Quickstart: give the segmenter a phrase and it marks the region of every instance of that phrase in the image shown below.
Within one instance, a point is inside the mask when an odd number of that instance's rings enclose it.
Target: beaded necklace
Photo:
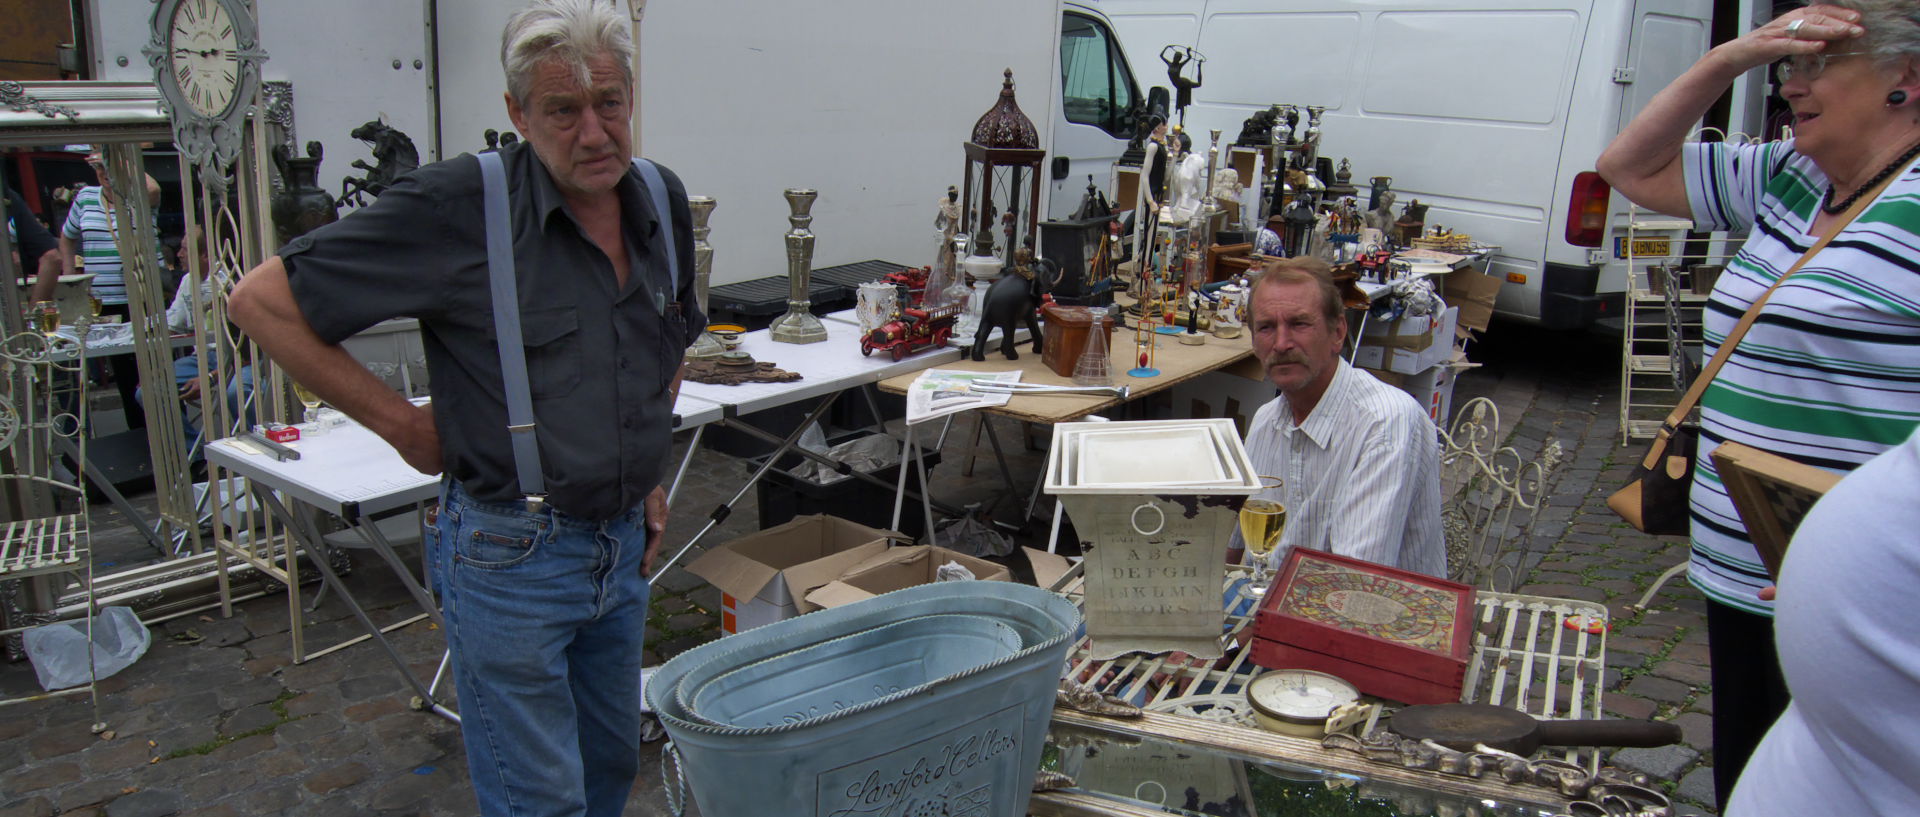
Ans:
[[[1846,199],[1836,204],[1833,200],[1836,190],[1830,183],[1821,207],[1822,211],[1829,215],[1837,215],[1847,210],[1866,192],[1876,188],[1880,182],[1906,165],[1920,154],[1920,142],[1917,142],[1900,156],[1859,187]]]

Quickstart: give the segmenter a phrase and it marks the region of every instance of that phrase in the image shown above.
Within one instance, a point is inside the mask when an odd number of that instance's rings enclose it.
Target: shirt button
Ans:
[[[631,369],[631,361],[629,357],[625,356],[621,356],[619,360],[619,365],[622,370]]]

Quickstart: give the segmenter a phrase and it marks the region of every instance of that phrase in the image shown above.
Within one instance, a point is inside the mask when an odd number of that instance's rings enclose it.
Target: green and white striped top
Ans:
[[[1836,472],[1848,471],[1905,440],[1920,422],[1920,171],[1910,166],[1848,227],[1771,296],[1702,399],[1702,438],[1691,498],[1692,555],[1688,580],[1713,600],[1768,616],[1772,606],[1755,595],[1771,582],[1708,456],[1720,442],[1732,440]],[[1684,174],[1693,217],[1698,228],[1751,233],[1717,282],[1704,315],[1705,353],[1711,356],[1751,304],[1817,240],[1808,233],[1829,184],[1825,174],[1788,142],[1759,145],[1690,144],[1684,153]]]
[[[83,259],[84,271],[95,274],[90,283],[92,295],[106,305],[126,304],[128,300],[124,280],[123,262],[115,240],[117,221],[110,206],[105,203],[99,186],[87,186],[75,194],[62,231],[64,236],[78,244],[78,255]]]

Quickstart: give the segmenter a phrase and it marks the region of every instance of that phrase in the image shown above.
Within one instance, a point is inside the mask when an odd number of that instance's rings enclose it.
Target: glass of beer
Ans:
[[[29,314],[42,333],[50,336],[55,335],[60,325],[60,313],[56,305],[50,301],[35,302]]]
[[[1242,589],[1244,595],[1257,600],[1265,596],[1271,584],[1266,566],[1284,531],[1287,518],[1287,509],[1278,492],[1283,483],[1280,479],[1264,475],[1260,477],[1262,489],[1246,499],[1238,516],[1239,527],[1247,551],[1252,557],[1254,572],[1252,579]]]

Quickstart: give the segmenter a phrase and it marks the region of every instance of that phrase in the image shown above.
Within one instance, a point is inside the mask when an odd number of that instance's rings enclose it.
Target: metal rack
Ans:
[[[1685,252],[1695,240],[1686,236],[1693,223],[1688,220],[1663,218],[1632,207],[1629,212],[1623,255],[1629,268],[1622,342],[1620,417],[1623,445],[1653,437],[1690,379],[1690,362],[1699,348],[1701,311],[1707,297],[1682,288],[1681,268],[1689,260],[1707,261],[1709,257]]]

